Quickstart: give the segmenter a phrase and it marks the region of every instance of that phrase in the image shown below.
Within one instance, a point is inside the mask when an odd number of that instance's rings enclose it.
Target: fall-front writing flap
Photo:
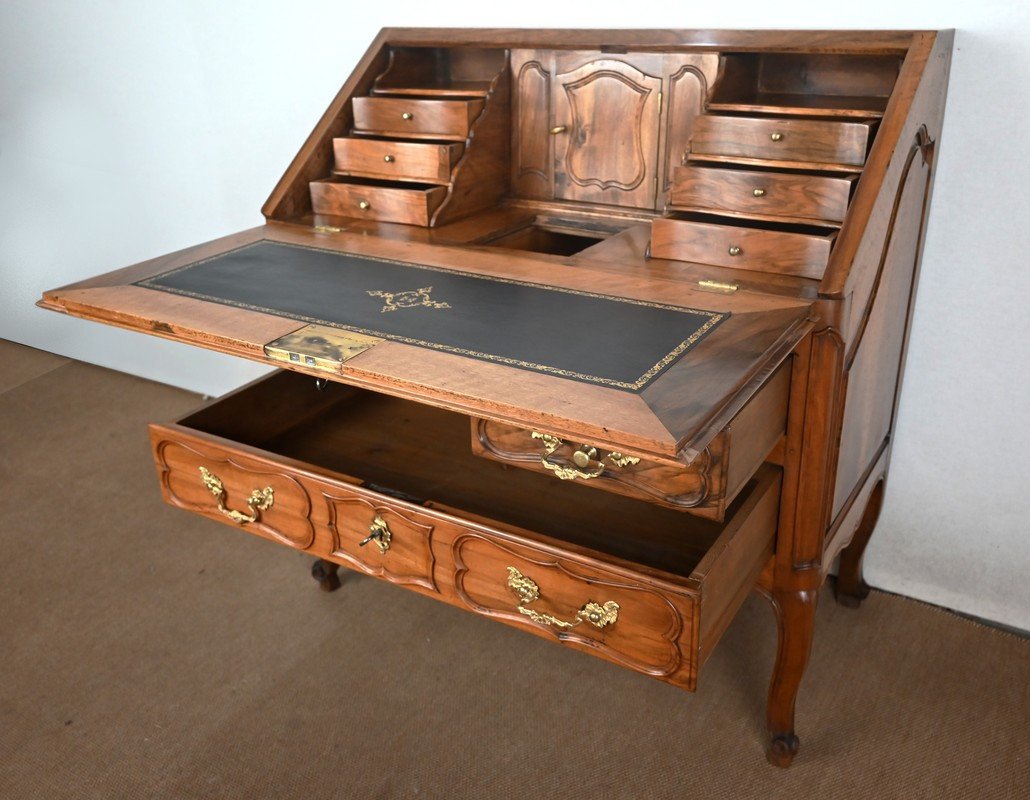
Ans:
[[[267,226],[45,294],[42,306],[290,367],[467,412],[678,460],[689,459],[718,429],[717,423],[740,406],[801,335],[807,307],[796,301],[763,302],[760,311],[748,299],[687,292],[666,280],[626,288],[611,276],[581,267],[561,273],[524,257],[488,263],[463,250],[340,235],[328,236],[285,226]]]

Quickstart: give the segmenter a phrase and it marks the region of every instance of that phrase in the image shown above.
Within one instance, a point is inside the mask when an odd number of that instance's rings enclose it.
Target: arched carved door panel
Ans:
[[[659,126],[662,82],[661,76],[650,75],[623,61],[602,57],[554,77],[553,116],[555,199],[609,204],[643,208],[654,207],[657,182]]]

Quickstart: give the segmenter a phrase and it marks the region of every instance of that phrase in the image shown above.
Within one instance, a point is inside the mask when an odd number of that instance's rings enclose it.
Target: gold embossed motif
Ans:
[[[383,298],[384,305],[380,313],[386,313],[405,308],[424,307],[439,309],[446,309],[451,307],[448,303],[431,300],[430,293],[433,287],[429,286],[412,291],[393,293],[381,291],[368,291],[367,294],[373,297]]]

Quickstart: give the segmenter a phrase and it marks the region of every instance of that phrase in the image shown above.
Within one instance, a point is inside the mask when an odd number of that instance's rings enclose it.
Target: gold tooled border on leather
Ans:
[[[428,265],[419,264],[381,257],[283,242],[267,239],[262,239],[167,271],[136,282],[137,286],[207,301],[322,325],[404,343],[519,367],[540,372],[633,391],[638,391],[721,322],[731,315],[727,312],[716,312],[615,296]],[[709,318],[699,329],[632,382],[622,381],[477,351],[325,320],[320,318],[283,311],[156,284],[155,281],[214,260],[249,249],[260,244],[268,244],[335,255],[344,255],[411,268],[456,275],[588,297],[704,316]]]

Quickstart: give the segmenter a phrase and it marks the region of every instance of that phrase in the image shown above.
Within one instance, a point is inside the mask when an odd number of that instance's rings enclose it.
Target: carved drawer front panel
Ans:
[[[461,144],[454,143],[410,142],[355,138],[338,138],[333,140],[336,173],[343,175],[360,176],[392,180],[418,181],[443,184],[449,183],[453,166],[458,161],[464,148]]]
[[[356,132],[403,138],[444,139],[462,141],[468,136],[472,123],[485,106],[483,100],[433,100],[413,98],[353,97],[354,127]]]
[[[690,150],[691,156],[701,158],[710,156],[731,159],[752,159],[786,162],[800,162],[856,169],[864,165],[874,126],[868,122],[844,122],[840,121],[728,116],[705,114],[695,120]]]
[[[700,220],[663,218],[652,221],[651,256],[741,269],[770,272],[817,279],[821,278],[826,267],[835,234],[833,229],[813,229],[809,232],[781,231],[727,224],[716,224]]]
[[[345,491],[328,491],[323,495],[328,507],[328,524],[332,537],[330,558],[340,561],[354,569],[399,584],[414,584],[433,591],[437,590],[434,574],[435,561],[431,547],[431,540],[434,529],[433,520],[406,509],[395,508],[389,501],[379,502],[375,496],[362,497]]]
[[[675,168],[669,206],[677,210],[727,212],[747,217],[817,221],[840,224],[844,218],[854,178],[850,176],[834,177],[752,170],[715,168],[690,165]]]
[[[717,520],[723,519],[727,507],[785,431],[790,372],[782,366],[702,453],[689,464],[655,461],[577,441],[484,419],[472,419],[472,449],[476,455],[552,476],[557,480],[562,480],[652,502],[662,506]]]
[[[478,533],[468,532],[455,537],[451,549],[454,568],[454,586],[458,599],[470,610],[529,628],[569,644],[590,649],[640,672],[666,678],[691,667],[689,637],[684,641],[684,631],[691,628],[694,614],[693,599],[684,588],[678,593],[666,588],[656,588],[633,576],[606,570],[569,555],[560,555],[500,540]]]
[[[314,213],[320,214],[365,218],[379,221],[428,226],[433,213],[446,197],[447,190],[446,186],[398,183],[388,184],[383,182],[353,178],[310,182],[310,188]]]
[[[279,465],[221,447],[216,443],[193,438],[157,425],[151,425],[151,439],[161,487],[166,501],[173,505],[300,549],[307,549],[314,543],[315,529],[312,523],[312,506],[309,494],[299,480]]]

